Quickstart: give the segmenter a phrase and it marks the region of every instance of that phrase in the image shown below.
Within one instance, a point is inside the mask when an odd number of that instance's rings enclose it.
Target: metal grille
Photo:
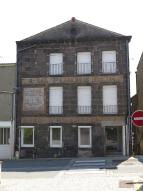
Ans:
[[[78,106],[78,113],[81,114],[91,114],[91,106]]]
[[[50,106],[49,109],[49,114],[63,114],[63,106]]]
[[[77,63],[77,74],[90,74],[91,72],[91,64],[89,63]]]
[[[105,73],[116,73],[117,72],[116,67],[116,62],[103,62],[102,65],[102,72]]]
[[[0,128],[0,144],[4,145],[5,144],[9,144],[10,132],[10,128]]]
[[[118,110],[117,112],[117,105],[104,105],[103,108],[103,114],[117,114]]]

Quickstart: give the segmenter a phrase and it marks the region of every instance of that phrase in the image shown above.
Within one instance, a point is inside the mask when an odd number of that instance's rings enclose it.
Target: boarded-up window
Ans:
[[[23,111],[44,111],[44,88],[24,88],[23,93]]]

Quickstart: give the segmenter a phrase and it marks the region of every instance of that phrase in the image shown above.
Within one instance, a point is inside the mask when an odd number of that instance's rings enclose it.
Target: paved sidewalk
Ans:
[[[102,174],[92,171],[93,172],[87,171],[86,173],[82,172],[75,173],[61,171],[60,173],[56,174],[56,176],[51,176],[44,178],[40,178],[36,179],[34,178],[28,179],[22,178],[24,179],[14,179],[16,178],[10,179],[5,179],[3,180],[1,185],[0,186],[0,190],[3,191],[27,191],[25,190],[32,191],[61,191],[65,190],[72,191],[81,191],[79,190],[86,191],[96,191],[94,190],[101,191],[130,191],[137,190],[137,186],[138,187],[142,186],[140,185],[135,184],[141,182],[143,181],[140,176],[131,176],[128,174],[120,175],[116,174],[116,175],[110,171]],[[134,185],[133,183],[134,181],[135,183]],[[126,182],[126,184],[123,183]]]

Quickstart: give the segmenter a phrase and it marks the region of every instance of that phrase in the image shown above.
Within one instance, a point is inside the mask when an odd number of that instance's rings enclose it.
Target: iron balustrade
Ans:
[[[49,109],[49,114],[63,114],[63,106],[50,106]]]
[[[78,113],[81,114],[91,114],[91,106],[78,106]]]
[[[116,62],[103,62],[102,65],[102,72],[105,73],[116,73],[117,72],[116,67]]]
[[[117,109],[117,105],[103,105],[103,114],[117,114],[118,110]]]
[[[77,74],[91,74],[91,63],[77,63]]]
[[[58,75],[63,74],[63,63],[59,63],[61,64],[50,64],[50,75]]]

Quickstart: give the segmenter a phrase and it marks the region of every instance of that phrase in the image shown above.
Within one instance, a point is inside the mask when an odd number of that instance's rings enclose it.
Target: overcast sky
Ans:
[[[71,19],[71,17],[75,17],[79,20],[119,33],[126,35],[131,35],[132,39],[130,43],[130,59],[131,81],[131,95],[134,95],[136,91],[135,84],[135,73],[137,65],[143,50],[143,27],[142,23],[143,15],[143,0],[0,0],[0,63],[7,62],[16,62],[16,46],[15,42],[47,29]]]

